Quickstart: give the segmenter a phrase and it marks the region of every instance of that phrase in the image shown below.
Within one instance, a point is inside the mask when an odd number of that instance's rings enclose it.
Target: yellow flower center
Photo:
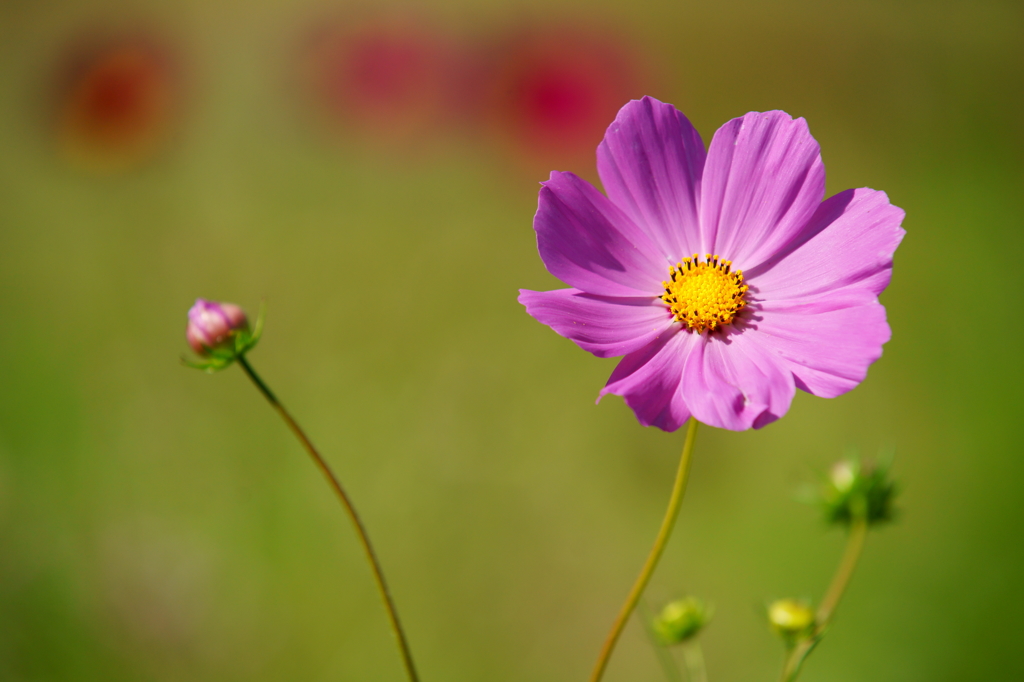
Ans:
[[[716,329],[730,323],[745,304],[744,296],[749,287],[744,284],[742,271],[731,271],[732,261],[720,260],[718,255],[707,254],[703,262],[696,253],[690,258],[685,258],[675,266],[670,267],[670,280],[662,282],[666,292],[660,298],[668,305],[676,320],[686,325],[689,330],[699,332]]]

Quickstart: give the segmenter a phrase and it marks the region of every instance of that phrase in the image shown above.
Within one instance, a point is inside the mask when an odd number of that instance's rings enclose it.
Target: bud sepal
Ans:
[[[821,487],[818,500],[827,523],[848,526],[856,519],[863,518],[870,526],[890,521],[895,517],[894,502],[899,488],[890,477],[891,457],[875,463],[865,462],[856,456],[851,456],[834,464]]]

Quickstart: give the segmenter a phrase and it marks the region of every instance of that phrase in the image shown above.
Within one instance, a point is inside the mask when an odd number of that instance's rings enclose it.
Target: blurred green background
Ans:
[[[593,401],[615,362],[593,358],[528,317],[516,301],[516,289],[557,287],[537,257],[531,223],[538,183],[554,167],[593,177],[593,134],[585,147],[524,155],[484,124],[473,107],[397,139],[349,121],[328,125],[303,94],[296,47],[310,24],[360,8],[304,2],[7,2],[0,11],[0,680],[402,680],[402,671],[369,575],[347,521],[306,456],[237,368],[210,377],[181,367],[186,311],[197,296],[270,307],[265,339],[250,359],[310,433],[349,488],[378,547],[425,681],[583,680],[657,530],[684,435],[641,428],[619,398]],[[894,336],[862,387],[834,401],[798,394],[787,417],[757,433],[702,429],[681,522],[648,593],[653,604],[689,592],[715,604],[716,618],[702,638],[712,681],[776,680],[782,653],[762,617],[766,599],[821,595],[838,560],[843,538],[792,497],[850,446],[870,456],[891,445],[904,489],[899,522],[873,534],[832,631],[807,664],[806,681],[1024,679],[1024,536],[1021,315],[1024,149],[1024,6],[1016,2],[540,2],[441,1],[392,9],[429,18],[440,35],[484,45],[508,27],[604,27],[635,51],[644,91],[683,108],[707,141],[719,125],[750,110],[780,108],[807,119],[823,150],[830,194],[861,185],[882,189],[908,213],[891,287],[883,294]],[[65,154],[61,66],[79,35],[156,35],[172,60],[165,117],[154,124],[159,143],[114,171]],[[662,680],[656,659],[634,621],[611,664],[608,682]]]

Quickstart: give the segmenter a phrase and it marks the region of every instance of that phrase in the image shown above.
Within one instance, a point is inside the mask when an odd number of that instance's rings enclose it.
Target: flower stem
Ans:
[[[693,641],[683,644],[683,654],[687,669],[689,682],[707,682],[707,674],[702,649],[698,641]]]
[[[692,453],[694,445],[698,422],[691,417],[676,477],[667,509],[655,542],[642,569],[618,615],[604,644],[590,678],[590,682],[600,682],[613,650],[629,618],[655,569],[670,536],[683,499],[688,478]]]
[[[660,642],[652,624],[653,617],[645,600],[641,599],[637,605],[637,610],[644,623],[644,629],[662,668],[668,682],[684,682],[683,678],[675,658],[669,648]]]
[[[239,354],[236,359],[246,374],[283,419],[311,457],[336,494],[354,526],[358,538],[364,550],[390,622],[391,628],[398,644],[405,669],[410,682],[418,682],[419,678],[415,669],[407,639],[401,626],[396,608],[387,586],[380,563],[372,546],[366,530],[354,506],[337,477],[297,423],[250,365],[243,354]]]
[[[782,670],[781,682],[795,682],[805,660],[821,639],[829,625],[840,600],[848,585],[856,567],[864,546],[869,524],[865,513],[855,515],[851,522],[844,554],[816,614],[816,623],[814,631],[810,636],[793,647],[788,655]]]

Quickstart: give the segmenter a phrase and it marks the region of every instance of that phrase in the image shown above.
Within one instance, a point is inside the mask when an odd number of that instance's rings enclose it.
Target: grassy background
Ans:
[[[355,499],[379,548],[425,681],[584,680],[608,626],[654,537],[683,436],[641,428],[619,398],[592,403],[614,362],[593,358],[525,316],[515,290],[555,286],[536,256],[531,221],[543,168],[454,134],[414,157],[341,138],[326,144],[284,85],[295,32],[322,8],[306,2],[9,2],[0,5],[0,597],[0,680],[401,680],[402,674],[377,597],[345,518],[296,443],[236,369],[210,377],[180,367],[186,311],[196,296],[270,306],[267,332],[251,360],[320,445]],[[900,522],[873,535],[834,629],[807,665],[806,681],[1022,679],[1024,471],[1022,316],[1014,309],[1021,292],[1024,68],[1024,9],[1014,2],[838,2],[602,3],[440,1],[416,7],[453,32],[487,31],[518,22],[601,18],[644,47],[662,74],[649,93],[681,106],[707,140],[725,119],[775,107],[806,118],[822,146],[830,193],[861,185],[882,189],[908,213],[892,285],[884,295],[894,336],[861,388],[833,401],[798,395],[787,418],[756,433],[702,429],[682,521],[649,592],[653,602],[690,592],[714,603],[717,617],[702,639],[712,681],[775,679],[782,651],[763,623],[762,604],[771,597],[821,595],[843,541],[793,498],[793,490],[853,446],[868,454],[893,445],[904,488]],[[189,74],[187,103],[172,146],[132,172],[100,175],[74,167],[57,153],[40,107],[61,46],[82,27],[135,21],[162,27],[175,40]],[[661,679],[657,662],[634,622],[611,664],[608,681]],[[554,165],[592,176],[592,160]]]

